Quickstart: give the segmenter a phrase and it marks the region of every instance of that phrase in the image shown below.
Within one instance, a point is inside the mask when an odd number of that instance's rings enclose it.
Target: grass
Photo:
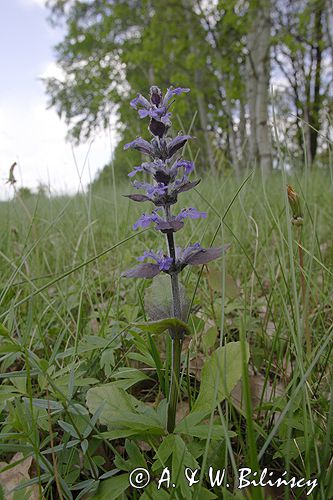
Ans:
[[[135,234],[130,228],[144,208],[122,197],[129,189],[124,185],[70,198],[34,197],[0,203],[0,320],[3,325],[0,347],[1,462],[9,463],[17,451],[34,458],[27,477],[40,498],[80,498],[90,492],[91,498],[102,498],[107,486],[124,498],[138,498],[145,490],[128,489],[128,471],[140,465],[159,471],[156,459],[169,465],[170,455],[164,459],[159,447],[172,438],[149,427],[125,437],[105,437],[120,427],[119,423],[108,427],[97,407],[97,415],[87,411],[86,393],[90,388],[113,382],[149,408],[158,408],[168,390],[170,363],[168,338],[138,331],[132,324],[145,320],[144,293],[150,281],[120,278],[121,272],[132,266],[145,249],[161,248],[161,238],[152,228]],[[196,191],[182,195],[181,204],[208,211],[208,220],[186,222],[185,229],[176,235],[178,244],[200,241],[205,245],[231,243],[231,248],[224,259],[201,270],[193,268],[183,273],[183,282],[193,302],[190,322],[194,335],[185,342],[182,358],[181,400],[178,412],[194,405],[199,390],[202,365],[219,346],[240,340],[243,350],[243,380],[221,404],[214,405],[206,424],[208,434],[202,439],[177,434],[173,442],[173,468],[187,460],[200,465],[203,490],[190,490],[190,498],[228,497],[223,487],[208,488],[207,471],[209,466],[227,470],[230,496],[241,466],[261,471],[265,466],[278,478],[285,471],[298,478],[319,479],[312,498],[327,499],[333,497],[332,449],[333,445],[332,349],[333,345],[332,310],[332,226],[332,188],[329,172],[313,170],[290,178],[276,170],[264,184],[258,175],[251,175],[242,187],[233,177],[205,178]],[[287,181],[301,196],[304,212],[304,224],[302,238],[304,266],[301,270],[298,258],[298,233],[291,224],[286,194]],[[250,498],[303,498],[307,488],[267,488],[234,490],[235,495],[242,493]],[[185,498],[182,486],[165,490],[166,498]],[[309,326],[312,352],[306,353],[305,324]],[[146,491],[146,498],[164,498],[152,487]],[[245,362],[245,342],[250,344],[250,362]],[[216,423],[222,431],[219,440],[213,436]],[[303,271],[306,285],[305,304],[301,286]],[[3,473],[17,470],[1,463]],[[121,471],[111,478],[109,470]]]

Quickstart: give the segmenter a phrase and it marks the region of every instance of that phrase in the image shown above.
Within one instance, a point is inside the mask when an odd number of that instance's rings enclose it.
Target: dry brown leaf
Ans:
[[[194,374],[194,375],[199,382],[201,379],[201,372],[206,358],[204,354],[200,352],[198,352],[195,358],[191,359],[190,366],[190,373]]]
[[[25,459],[10,469],[5,471],[0,474],[0,483],[3,488],[6,500],[12,500],[14,495],[13,490],[20,484],[30,479],[29,470],[32,463],[32,457],[30,456]],[[38,489],[37,485],[26,489],[26,491],[30,491],[30,496],[29,500],[39,500]],[[12,459],[10,465],[23,459],[23,453],[16,453]],[[0,470],[8,465],[6,462],[0,462]]]
[[[189,414],[189,405],[188,401],[183,401],[183,400],[179,402],[177,406],[176,417],[176,424],[178,424],[183,418]]]
[[[276,332],[275,325],[272,321],[268,321],[266,328],[266,332],[269,338],[273,338]]]
[[[251,399],[255,417],[260,416],[260,412],[255,411],[260,404],[261,403],[270,402],[279,397],[284,395],[285,389],[283,385],[279,382],[273,385],[268,381],[265,386],[265,378],[262,374],[255,375],[249,376]],[[245,411],[245,403],[242,392],[242,383],[243,382],[239,381],[231,393],[231,397],[234,404],[238,409]]]

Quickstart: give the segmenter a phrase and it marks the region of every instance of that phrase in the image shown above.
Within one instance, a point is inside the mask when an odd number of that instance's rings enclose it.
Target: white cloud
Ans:
[[[42,71],[38,77],[39,78],[53,78],[53,77],[58,79],[61,80],[64,78],[64,73],[63,71],[58,64],[54,61],[47,63],[45,67]]]
[[[35,6],[42,7],[42,8],[46,6],[46,1],[48,0],[20,0],[21,4],[25,6],[31,7]]]
[[[100,133],[93,142],[89,150],[89,144],[80,145],[72,150],[71,145],[65,142],[66,126],[59,118],[53,109],[46,109],[46,98],[42,97],[33,102],[27,103],[12,101],[0,102],[0,198],[5,199],[10,191],[5,183],[10,165],[17,160],[16,177],[18,181],[17,186],[26,186],[32,188],[36,188],[40,182],[48,184],[53,192],[75,192],[81,187],[80,180],[81,170],[82,174],[81,182],[85,186],[93,179],[98,169],[102,168],[110,159],[112,147],[116,144],[117,139],[111,128],[111,140],[109,133]],[[84,161],[89,151],[88,160],[84,167]],[[73,156],[73,151],[77,162],[77,168]]]

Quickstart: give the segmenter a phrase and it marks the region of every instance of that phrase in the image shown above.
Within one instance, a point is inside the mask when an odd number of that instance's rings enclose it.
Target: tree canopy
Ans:
[[[117,169],[124,160],[122,149],[123,142],[141,132],[128,102],[137,92],[146,93],[150,85],[156,84],[164,88],[173,85],[191,87],[191,93],[176,106],[182,118],[178,128],[186,131],[190,127],[200,146],[193,152],[202,168],[220,169],[221,165],[233,167],[238,174],[251,161],[268,169],[272,166],[274,145],[269,124],[272,114],[271,86],[275,86],[274,105],[277,116],[288,114],[282,126],[283,143],[287,143],[303,161],[305,153],[309,162],[314,162],[324,143],[319,138],[329,134],[328,110],[332,105],[332,40],[330,28],[328,3],[323,0],[280,0],[272,5],[269,0],[222,0],[208,3],[200,0],[163,1],[133,0],[49,0],[50,20],[65,26],[65,37],[56,47],[57,62],[63,73],[63,79],[50,78],[45,81],[50,103],[69,124],[69,137],[77,142],[91,138],[98,129],[108,127],[111,114],[117,114],[117,126],[121,139],[113,160]],[[305,149],[302,143],[305,136]]]

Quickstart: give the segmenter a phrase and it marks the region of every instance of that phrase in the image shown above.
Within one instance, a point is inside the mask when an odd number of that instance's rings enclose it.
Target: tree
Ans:
[[[305,148],[307,159],[310,165],[314,162],[317,153],[320,140],[320,131],[324,129],[327,118],[322,111],[328,104],[332,88],[332,53],[330,57],[330,47],[329,38],[330,28],[325,29],[325,22],[329,19],[325,15],[325,0],[297,0],[289,1],[284,0],[278,3],[275,14],[274,31],[274,61],[290,85],[289,100],[289,106],[293,108],[294,120],[290,120],[290,112],[288,117],[291,122],[291,126],[296,130],[295,135],[301,155],[303,150],[303,136],[305,136]]]
[[[248,107],[250,127],[249,142],[249,155],[251,159],[257,162],[263,173],[267,173],[272,167],[271,135],[268,123],[269,86],[270,80],[270,57],[271,35],[271,9],[270,0],[259,0],[251,2],[249,13],[249,26],[247,36],[247,53],[246,74]]]

